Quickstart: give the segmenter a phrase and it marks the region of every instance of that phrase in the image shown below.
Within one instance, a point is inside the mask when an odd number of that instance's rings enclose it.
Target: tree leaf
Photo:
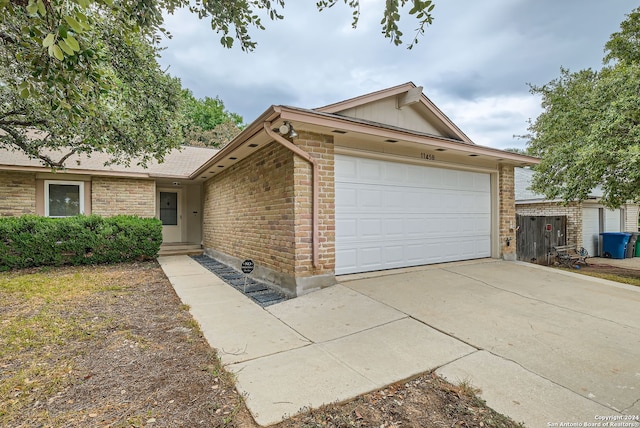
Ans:
[[[55,40],[55,36],[53,33],[49,33],[43,41],[42,44],[43,47],[48,47],[54,44]]]
[[[68,56],[74,55],[74,51],[64,40],[60,40],[58,43],[58,45],[62,51],[68,55],[70,55]]]
[[[53,56],[57,59],[61,61],[64,59],[64,55],[60,47],[59,46],[54,44],[49,48],[52,48],[53,54]]]
[[[29,15],[33,15],[37,14],[38,10],[38,7],[35,1],[31,0],[27,6],[26,8],[27,12]]]
[[[64,40],[68,46],[76,52],[80,50],[79,44],[77,40],[73,36],[69,35],[64,39]]]
[[[64,16],[65,21],[66,21],[73,30],[77,33],[81,33],[83,30],[83,28],[79,22],[74,18],[70,16]]]
[[[42,0],[38,0],[37,3],[38,10],[41,16],[46,16],[46,12],[47,12],[44,4]]]

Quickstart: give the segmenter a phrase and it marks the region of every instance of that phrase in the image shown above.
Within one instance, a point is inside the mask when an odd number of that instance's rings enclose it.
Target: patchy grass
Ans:
[[[629,269],[603,264],[590,264],[587,266],[580,266],[580,269],[569,269],[562,267],[560,268],[566,271],[599,278],[640,287],[640,270]]]
[[[625,275],[608,273],[584,271],[579,273],[590,276],[622,283],[640,287],[640,277],[637,277]]]
[[[0,426],[111,426],[116,427],[175,426],[239,426],[236,420],[250,419],[241,399],[235,391],[232,377],[221,368],[216,356],[203,339],[197,324],[179,300],[156,262],[94,267],[73,267],[34,269],[0,274],[0,380]]]

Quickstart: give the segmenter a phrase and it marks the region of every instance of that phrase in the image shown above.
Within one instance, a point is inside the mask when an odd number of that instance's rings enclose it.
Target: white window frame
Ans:
[[[84,214],[84,181],[74,181],[52,180],[44,180],[44,194],[45,202],[44,200],[45,214],[46,217],[61,218],[68,216],[51,216],[49,210],[50,212],[49,201],[49,184],[62,185],[75,185],[79,187],[79,213],[80,215]]]

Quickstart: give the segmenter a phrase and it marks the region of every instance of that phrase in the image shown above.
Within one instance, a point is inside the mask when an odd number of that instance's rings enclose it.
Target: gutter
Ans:
[[[263,127],[267,135],[275,141],[302,158],[311,164],[313,180],[312,185],[312,259],[313,267],[318,267],[319,261],[319,234],[318,230],[319,220],[319,178],[317,161],[311,155],[273,131],[271,128],[272,123],[265,120]]]

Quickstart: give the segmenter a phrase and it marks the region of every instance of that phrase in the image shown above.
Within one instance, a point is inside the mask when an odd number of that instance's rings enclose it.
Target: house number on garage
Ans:
[[[421,159],[428,160],[435,160],[435,155],[426,153],[421,153]]]

